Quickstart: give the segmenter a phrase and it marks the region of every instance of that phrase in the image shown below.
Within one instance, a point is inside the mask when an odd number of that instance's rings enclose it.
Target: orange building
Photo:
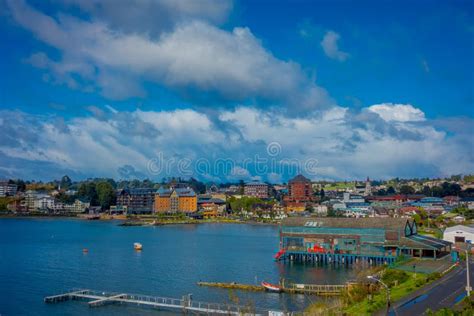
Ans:
[[[154,210],[156,212],[168,212],[175,213],[179,212],[188,213],[192,213],[197,211],[197,196],[193,189],[189,188],[182,188],[166,189],[162,187],[155,193]]]

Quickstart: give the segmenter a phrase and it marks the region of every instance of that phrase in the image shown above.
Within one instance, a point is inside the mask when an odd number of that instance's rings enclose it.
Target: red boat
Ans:
[[[274,257],[276,261],[277,259],[277,261],[285,254],[286,250],[284,249],[280,249],[276,255]]]
[[[267,291],[276,292],[282,292],[283,288],[281,286],[272,284],[267,282],[264,282],[264,280],[261,284]]]

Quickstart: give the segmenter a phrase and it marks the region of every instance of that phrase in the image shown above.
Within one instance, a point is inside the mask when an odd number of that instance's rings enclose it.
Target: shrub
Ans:
[[[439,279],[441,277],[441,273],[437,272],[432,272],[434,273],[430,273],[427,277],[427,282],[433,281]]]
[[[403,283],[408,280],[409,276],[406,272],[399,270],[397,270],[387,269],[383,275],[382,277],[382,281],[390,287],[393,287],[394,285]]]

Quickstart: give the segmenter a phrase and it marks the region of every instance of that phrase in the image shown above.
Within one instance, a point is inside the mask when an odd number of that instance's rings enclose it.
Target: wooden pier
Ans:
[[[284,292],[295,293],[313,294],[316,295],[327,296],[340,295],[346,288],[347,290],[348,285],[335,285],[303,284],[288,284],[283,287]]]
[[[287,293],[304,294],[310,294],[323,296],[327,296],[340,295],[344,290],[348,288],[349,284],[336,285],[314,284],[302,284],[288,283],[284,282],[280,285],[282,286],[282,291]],[[213,282],[198,282],[199,287],[200,286],[216,287],[219,288],[232,289],[248,291],[265,291],[264,286],[258,285],[243,284],[232,282],[233,283]]]
[[[182,312],[192,312],[197,314],[212,315],[270,315],[269,311],[252,311],[245,307],[236,305],[212,303],[193,301],[191,295],[185,296],[181,299],[158,297],[143,295],[120,293],[114,293],[97,291],[85,289],[76,290],[76,289],[65,293],[57,295],[45,297],[44,300],[47,303],[56,303],[71,300],[88,300],[89,307],[97,307],[109,304],[126,304]]]
[[[249,291],[265,291],[265,289],[263,286],[259,285],[242,284],[233,282],[229,283],[219,282],[198,282],[197,284],[200,286],[215,287],[219,288],[232,289],[242,290]]]

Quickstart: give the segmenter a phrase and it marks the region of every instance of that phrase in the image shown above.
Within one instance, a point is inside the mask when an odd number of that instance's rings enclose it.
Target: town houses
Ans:
[[[424,185],[424,181],[374,181],[367,178],[362,181],[339,182],[319,181],[312,180],[299,173],[284,183],[273,184],[259,179],[226,184],[211,183],[206,184],[193,180],[174,179],[157,183],[147,180],[142,181],[136,180],[117,183],[112,180],[86,180],[73,185],[68,177],[53,184],[29,183],[26,187],[17,185],[15,181],[10,180],[0,181],[0,191],[7,206],[5,210],[20,214],[36,213],[51,214],[105,213],[110,215],[137,216],[165,215],[172,216],[179,214],[195,219],[209,219],[227,217],[244,220],[278,221],[287,217],[304,216],[364,218],[369,217],[391,217],[414,218],[420,221],[435,221],[442,225],[464,224],[473,218],[474,205],[473,190],[470,186],[472,179],[465,181],[437,181],[438,185],[433,185],[433,180],[428,181],[429,185]]]

